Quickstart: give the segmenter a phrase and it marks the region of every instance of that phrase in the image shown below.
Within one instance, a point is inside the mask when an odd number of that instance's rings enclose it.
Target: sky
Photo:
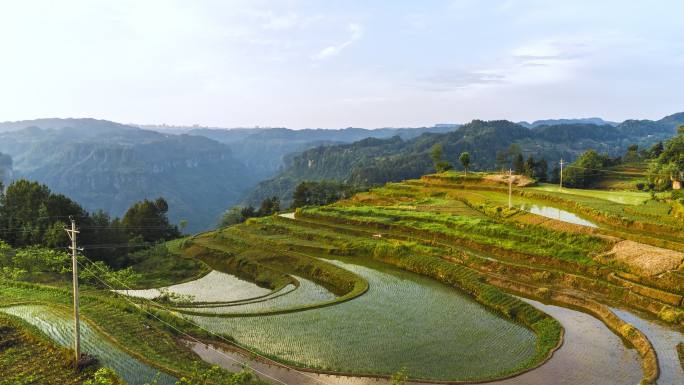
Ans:
[[[90,117],[127,123],[240,127],[408,127],[491,119],[527,120],[597,116],[616,121],[634,118],[656,119],[684,109],[684,1],[600,0],[551,1],[519,0],[387,1],[200,0],[28,1],[0,1],[0,121],[53,117]]]

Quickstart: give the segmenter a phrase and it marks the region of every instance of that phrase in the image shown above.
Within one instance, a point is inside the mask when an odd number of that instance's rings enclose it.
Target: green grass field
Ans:
[[[562,189],[557,185],[543,184],[539,186],[531,187],[527,189],[548,192],[560,193],[570,195],[574,195],[597,198],[621,204],[630,205],[639,205],[652,198],[648,192],[635,191],[623,191],[569,188],[565,187]]]

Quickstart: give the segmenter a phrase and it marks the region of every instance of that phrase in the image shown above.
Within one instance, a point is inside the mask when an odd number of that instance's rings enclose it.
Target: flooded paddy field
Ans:
[[[370,283],[368,292],[354,300],[329,307],[288,314],[253,317],[216,317],[186,316],[202,326],[214,332],[234,336],[238,342],[284,362],[316,369],[354,373],[375,374],[391,374],[406,366],[412,377],[440,380],[462,380],[494,378],[514,372],[525,366],[535,354],[536,336],[529,330],[490,311],[459,291],[428,278],[389,267],[383,264],[351,259],[330,261],[360,275]]]
[[[133,357],[116,346],[107,338],[95,330],[86,322],[82,322],[80,326],[81,330],[81,342],[83,352],[91,356],[96,357],[101,365],[112,369],[125,381],[130,385],[142,385],[151,381],[159,372],[158,385],[174,385],[177,379],[160,371]],[[74,324],[71,315],[44,305],[17,305],[0,308],[1,312],[15,316],[36,327],[51,339],[62,346],[73,347]]]

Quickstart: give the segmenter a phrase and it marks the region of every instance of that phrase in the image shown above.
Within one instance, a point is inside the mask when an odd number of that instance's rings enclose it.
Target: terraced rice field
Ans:
[[[488,385],[578,385],[621,385],[638,383],[641,375],[636,352],[628,347],[602,323],[589,315],[573,310],[529,300],[525,300],[551,315],[562,323],[566,331],[566,341],[547,363],[536,369],[511,378],[489,382]],[[356,376],[344,376],[323,374],[303,373],[271,363],[246,357],[236,352],[223,350],[219,348],[197,344],[192,347],[204,360],[234,371],[238,371],[243,363],[288,384],[313,385],[327,384],[332,385],[365,385],[370,383],[378,385],[389,385],[390,379],[372,379]]]
[[[199,279],[179,284],[161,288],[134,290],[113,290],[117,293],[140,298],[153,299],[159,297],[164,289],[169,291],[167,292],[187,297],[192,302],[228,302],[245,300],[265,296],[270,294],[271,290],[260,287],[253,283],[239,278],[233,275],[214,270],[203,277]]]
[[[612,309],[618,316],[627,322],[635,326],[647,336],[657,352],[660,369],[660,375],[657,382],[658,385],[676,385],[684,383],[684,369],[680,363],[677,349],[677,345],[684,342],[684,334],[672,330],[654,321],[648,320],[638,316],[631,312],[619,309]]]
[[[81,328],[82,348],[84,352],[97,358],[102,366],[110,367],[124,380],[130,385],[141,385],[151,381],[159,371],[138,360],[119,349],[110,341],[96,331],[86,323],[82,321]],[[43,305],[20,305],[0,308],[0,311],[20,318],[36,327],[57,343],[68,347],[73,346],[73,320],[67,314]],[[161,385],[172,385],[176,383],[176,379],[161,372],[157,381]]]
[[[536,337],[532,332],[489,311],[461,292],[430,279],[370,261],[351,259],[330,261],[343,268],[359,274],[369,282],[369,289],[367,293],[351,301],[328,307],[288,314],[253,317],[232,317],[228,318],[193,316],[186,316],[209,330],[233,336],[240,343],[283,361],[298,365],[325,370],[373,374],[390,374],[406,366],[412,377],[447,380],[468,380],[498,377],[518,370],[530,361],[535,353]]]
[[[336,299],[335,295],[325,288],[311,281],[297,276],[293,276],[299,281],[300,285],[296,288],[291,284],[282,289],[278,294],[254,301],[240,302],[232,304],[221,304],[213,306],[183,307],[177,307],[178,311],[208,313],[230,315],[275,312],[289,309],[301,306],[327,302]]]
[[[530,213],[565,222],[580,225],[597,228],[598,226],[594,223],[584,219],[570,212],[553,207],[534,204],[522,204],[521,209]]]
[[[650,199],[649,193],[636,191],[614,191],[600,190],[582,189],[568,188],[566,187],[561,190],[558,185],[543,184],[535,187],[529,187],[528,189],[548,192],[552,192],[596,198],[602,199],[617,203],[631,205],[638,205]]]

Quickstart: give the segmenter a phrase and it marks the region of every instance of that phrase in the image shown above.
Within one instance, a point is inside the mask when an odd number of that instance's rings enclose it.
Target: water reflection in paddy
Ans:
[[[535,204],[523,204],[520,208],[525,211],[538,215],[557,220],[579,225],[597,228],[598,227],[595,223],[585,220],[570,212],[549,206],[543,206]]]
[[[559,320],[565,328],[565,342],[547,363],[536,369],[513,378],[487,383],[491,385],[577,385],[634,385],[640,382],[642,375],[637,352],[629,348],[599,320],[587,314],[557,306],[545,304],[522,298],[528,302]],[[270,377],[286,383],[295,383],[303,385],[317,385],[323,383],[333,385],[357,385],[372,384],[385,385],[390,383],[385,379],[308,373],[304,373],[272,363],[267,363],[246,358],[237,352],[218,351],[214,348],[196,344],[193,348],[204,360],[237,370],[243,362],[260,372],[260,377],[268,379]],[[445,360],[442,365],[450,365]]]
[[[641,318],[630,312],[618,309],[612,309],[620,318],[636,327],[645,334],[650,341],[656,351],[660,370],[660,375],[657,381],[657,385],[679,385],[684,384],[684,371],[680,363],[678,354],[676,350],[676,345],[680,343],[684,343],[684,334],[670,329],[655,322]]]

